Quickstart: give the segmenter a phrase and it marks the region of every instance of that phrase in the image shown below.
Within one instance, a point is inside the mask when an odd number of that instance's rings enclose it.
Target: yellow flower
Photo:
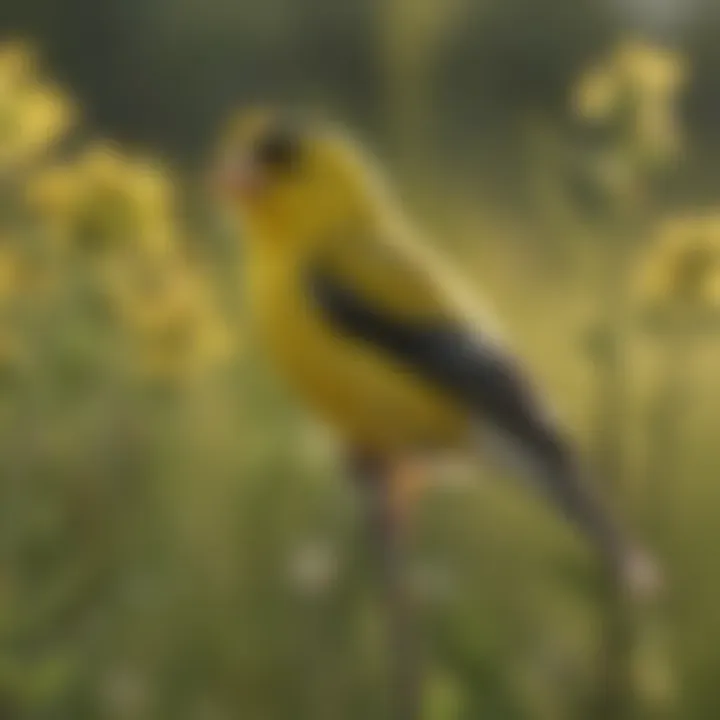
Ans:
[[[684,62],[678,55],[668,49],[636,40],[628,40],[619,44],[612,52],[584,74],[579,80],[574,96],[576,109],[581,116],[593,119],[607,119],[621,109],[621,105],[629,99],[643,99],[652,98],[672,101],[684,83],[687,74]]]
[[[72,102],[57,88],[47,85],[34,87],[17,100],[18,124],[17,135],[14,141],[16,153],[28,157],[35,156],[64,136],[76,121],[76,110]]]
[[[123,244],[151,252],[156,251],[162,253],[168,251],[176,234],[175,223],[175,189],[171,175],[163,166],[148,159],[124,156],[111,146],[104,145],[90,150],[84,159],[82,172],[88,185],[89,195],[85,210],[87,219],[93,216],[96,229],[108,236],[115,235]]]
[[[679,55],[668,49],[637,40],[627,40],[619,44],[610,54],[588,70],[579,80],[573,94],[573,104],[576,112],[581,118],[595,122],[618,123],[628,131],[636,151],[643,157],[659,159],[673,156],[679,150],[680,134],[675,112],[675,102],[687,76],[685,64]]]
[[[27,198],[31,209],[37,212],[46,228],[68,246],[91,255],[117,251],[138,251],[161,254],[169,251],[176,239],[174,189],[170,174],[161,166],[148,160],[123,155],[113,144],[99,143],[91,146],[73,163],[48,169],[40,173],[28,183]]]
[[[619,80],[624,82],[637,93],[664,96],[674,93],[683,85],[687,74],[685,62],[674,52],[670,49],[638,40],[628,40],[621,43],[615,51],[613,61]]]
[[[173,211],[174,199],[172,179],[166,169],[157,163],[146,159],[137,159],[134,164],[135,177],[132,187],[133,195],[140,211],[150,216],[160,214],[167,214]]]
[[[185,317],[179,316],[171,318],[152,338],[148,338],[142,347],[140,359],[142,373],[149,377],[181,380],[198,378],[207,371],[224,363],[232,354],[232,343],[231,334],[226,323],[217,313],[207,312]]]
[[[641,266],[638,280],[638,289],[641,300],[649,306],[663,306],[676,303],[698,307],[718,307],[720,302],[720,214],[679,218],[668,221],[661,227],[658,238]]]
[[[141,262],[126,266],[108,282],[115,309],[135,348],[138,368],[146,376],[173,379],[194,377],[206,370],[227,360],[232,353],[233,343],[228,325],[220,313],[207,281],[179,257],[168,257],[163,261]]]
[[[33,161],[65,135],[76,120],[76,109],[70,99],[56,87],[46,82],[37,75],[35,57],[30,47],[17,43],[0,46],[0,168],[6,168]]]
[[[608,67],[599,67],[591,70],[584,75],[575,90],[574,101],[575,108],[578,114],[586,119],[595,121],[607,119],[615,110],[618,96],[618,87],[615,77]]]
[[[39,213],[51,215],[67,213],[77,198],[78,190],[76,183],[76,175],[71,166],[63,165],[45,169],[29,178],[25,186],[25,192],[26,200],[31,208]]]

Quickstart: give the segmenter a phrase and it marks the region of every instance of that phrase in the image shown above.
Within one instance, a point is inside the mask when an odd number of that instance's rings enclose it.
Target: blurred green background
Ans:
[[[720,715],[720,576],[715,556],[720,508],[718,425],[720,421],[720,132],[720,5],[709,0],[6,0],[0,6],[0,718],[6,720],[390,720],[381,606],[350,485],[344,481],[332,440],[293,402],[257,353],[242,299],[242,245],[206,195],[201,178],[218,129],[236,107],[265,101],[317,109],[349,124],[383,157],[411,212],[496,307],[516,344],[601,471],[605,493],[662,560],[669,592],[653,608],[629,608],[605,585],[588,552],[556,518],[521,488],[480,468],[450,476],[425,490],[413,530],[411,560],[425,670],[424,720],[714,719]]]

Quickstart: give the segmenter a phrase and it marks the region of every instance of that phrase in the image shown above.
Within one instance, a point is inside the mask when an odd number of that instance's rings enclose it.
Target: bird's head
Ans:
[[[215,172],[215,184],[222,196],[238,213],[248,228],[250,236],[285,242],[307,243],[357,223],[368,222],[382,204],[384,195],[378,173],[358,146],[339,128],[321,123],[291,121],[272,111],[240,115],[231,125],[221,144]]]

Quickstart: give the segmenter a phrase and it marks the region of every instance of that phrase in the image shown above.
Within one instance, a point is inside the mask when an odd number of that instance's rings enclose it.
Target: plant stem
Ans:
[[[603,321],[602,353],[598,367],[598,412],[596,434],[598,465],[614,504],[619,505],[625,489],[625,421],[627,416],[628,374],[627,362],[630,331],[628,321],[629,311],[629,243],[624,242],[625,237],[621,237],[609,247],[604,270],[603,291],[605,314]],[[621,720],[632,717],[633,693],[631,668],[630,664],[633,639],[633,624],[622,586],[616,577],[609,577],[603,602],[604,608],[600,691],[598,699],[598,720]]]
[[[390,670],[391,718],[395,720],[421,720],[422,682],[415,622],[414,604],[409,587],[407,569],[407,519],[398,507],[393,486],[394,477],[391,467],[376,465],[372,467],[366,466],[361,474],[357,474],[366,505],[365,510],[375,566],[379,573],[378,580],[380,585],[382,606],[386,628]]]

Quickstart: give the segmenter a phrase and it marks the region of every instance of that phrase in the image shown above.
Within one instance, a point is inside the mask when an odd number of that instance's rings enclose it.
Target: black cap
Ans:
[[[298,164],[301,153],[301,139],[298,130],[290,126],[284,125],[279,125],[269,129],[257,142],[254,151],[254,157],[261,166],[273,170],[285,171],[294,169]]]

